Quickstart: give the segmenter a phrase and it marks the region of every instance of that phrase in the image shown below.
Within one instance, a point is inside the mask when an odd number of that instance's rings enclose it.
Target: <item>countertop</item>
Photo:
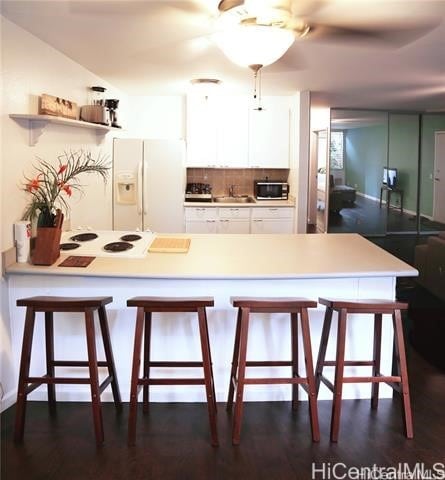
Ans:
[[[184,207],[196,207],[200,208],[207,207],[213,208],[217,207],[222,208],[227,207],[231,208],[238,207],[242,208],[251,207],[291,207],[295,207],[295,200],[290,199],[288,200],[255,200],[254,202],[244,203],[232,202],[234,203],[212,202],[184,202]]]
[[[418,276],[417,270],[357,234],[297,234],[293,235],[215,234],[179,234],[159,236],[173,236],[192,239],[188,253],[147,253],[145,259],[97,258],[86,268],[57,266],[69,255],[62,255],[53,266],[47,267],[20,263],[14,263],[6,269],[6,274],[31,274],[139,278],[190,279],[286,279],[319,278],[376,277],[391,277]]]

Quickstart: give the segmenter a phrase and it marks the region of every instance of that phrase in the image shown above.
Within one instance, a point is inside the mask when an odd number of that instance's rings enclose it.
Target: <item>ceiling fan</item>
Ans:
[[[280,59],[297,39],[309,38],[324,41],[346,41],[354,44],[361,43],[400,46],[408,44],[431,30],[440,23],[440,13],[444,13],[444,3],[435,1],[395,0],[221,0],[218,5],[219,16],[217,20],[214,38],[217,44],[234,63],[249,67],[256,72]]]

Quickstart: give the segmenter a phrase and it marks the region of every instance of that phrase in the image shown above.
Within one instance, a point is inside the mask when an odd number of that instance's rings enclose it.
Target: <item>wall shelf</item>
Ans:
[[[103,139],[108,132],[113,130],[122,132],[122,129],[93,123],[48,115],[16,114],[10,114],[9,117],[20,123],[27,122],[27,126],[29,130],[29,145],[32,146],[36,145],[39,139],[49,124],[54,124],[87,129],[91,129],[95,130],[99,141],[103,141]]]

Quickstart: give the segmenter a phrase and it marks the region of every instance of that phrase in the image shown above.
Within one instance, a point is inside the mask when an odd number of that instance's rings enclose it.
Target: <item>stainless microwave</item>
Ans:
[[[289,184],[284,182],[264,181],[259,180],[254,182],[254,186],[255,198],[258,200],[268,200],[277,199],[288,200]]]

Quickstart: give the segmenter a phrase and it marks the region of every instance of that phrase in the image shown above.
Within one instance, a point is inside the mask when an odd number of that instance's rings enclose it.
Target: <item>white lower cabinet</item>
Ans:
[[[209,220],[196,220],[186,221],[186,233],[218,233],[218,220],[213,220],[207,219]]]
[[[250,220],[226,219],[220,219],[218,227],[218,233],[235,233],[246,234],[250,233]]]
[[[251,233],[256,234],[266,233],[289,234],[293,233],[294,213],[294,209],[289,207],[264,207],[260,208],[252,208]]]
[[[286,234],[293,233],[294,213],[294,209],[290,207],[281,207],[277,208],[265,207],[197,207],[185,207],[186,233],[225,233],[229,234],[234,233],[246,234],[251,233],[257,234],[266,233],[278,233]]]
[[[289,219],[278,220],[268,219],[252,219],[251,232],[253,234],[289,234],[293,233],[293,220]]]

